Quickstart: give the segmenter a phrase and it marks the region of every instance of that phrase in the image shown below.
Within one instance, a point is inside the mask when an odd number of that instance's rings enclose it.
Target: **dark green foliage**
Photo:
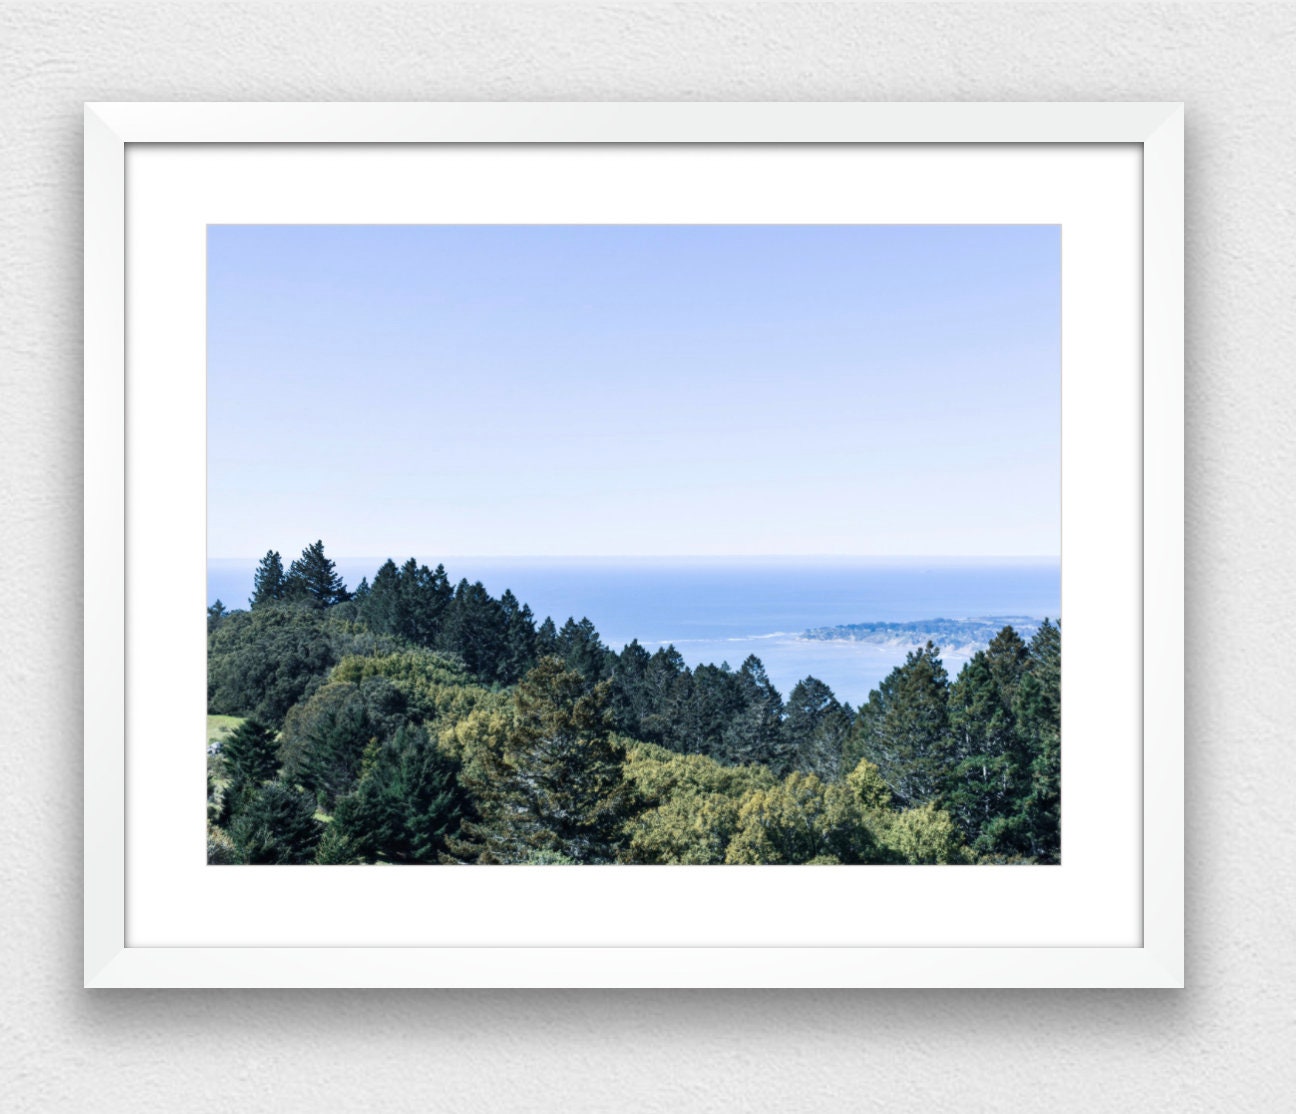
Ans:
[[[439,565],[434,571],[410,558],[399,568],[390,558],[381,566],[360,602],[359,617],[374,630],[399,637],[419,646],[430,647],[436,644],[444,616],[453,594],[443,567]]]
[[[1061,712],[1061,628],[1046,621],[1030,642],[1027,668],[1016,694],[1014,708],[1024,751],[1029,756],[1028,785],[1018,813],[1020,824],[1017,843],[1023,852],[1044,863],[1059,863],[1061,855],[1060,826],[1061,814],[1060,758]]]
[[[326,826],[317,846],[314,860],[315,864],[336,866],[361,864],[366,861],[338,826],[335,821]]]
[[[266,604],[251,611],[235,611],[226,617],[208,639],[208,679],[209,713],[253,716],[271,728],[280,727],[289,709],[316,689],[334,664],[348,654],[386,653],[406,648],[402,640],[371,632],[367,627],[347,621],[341,613],[350,608],[350,604],[324,610],[301,603]]]
[[[500,599],[505,624],[503,657],[498,671],[501,680],[507,683],[514,683],[527,673],[537,662],[537,635],[533,615],[529,606],[520,603],[511,590],[506,590]]]
[[[258,785],[274,779],[278,771],[277,745],[274,733],[255,719],[247,719],[225,738],[221,745],[221,757],[226,777],[232,783]]]
[[[948,677],[935,645],[929,641],[923,649],[909,652],[903,665],[896,668],[871,695],[859,712],[845,756],[845,767],[852,768],[864,757],[878,767],[882,779],[902,806],[918,805],[934,798],[940,789],[948,745]]]
[[[373,630],[394,635],[402,625],[399,594],[400,569],[389,557],[378,570],[368,592],[360,602],[360,613],[362,618]]]
[[[351,791],[360,775],[363,756],[369,744],[392,736],[404,722],[407,702],[399,689],[386,678],[374,677],[357,684],[333,681],[323,686],[308,699],[293,709],[286,719],[279,747],[285,776],[314,792],[322,808],[329,811],[339,797]]]
[[[715,756],[722,750],[726,732],[743,707],[739,678],[727,666],[701,665],[693,670],[690,678],[686,673],[681,679],[680,702],[674,727],[675,747],[680,753],[694,753]]]
[[[401,568],[396,586],[397,612],[397,629],[393,632],[420,646],[432,646],[439,632],[445,612],[451,601],[452,593],[444,568],[439,564],[433,571],[425,565],[418,565],[411,557]]]
[[[634,641],[618,655],[607,654],[612,683],[611,702],[618,732],[686,754],[700,754],[731,764],[761,763],[782,775],[793,768],[792,749],[782,728],[783,703],[756,656],[750,656],[736,674],[726,666],[701,666],[691,671],[674,646],[662,648],[651,655]]]
[[[221,622],[229,613],[219,598],[207,609],[207,632],[209,636],[221,623]]]
[[[311,734],[299,766],[300,782],[315,795],[322,809],[331,809],[339,797],[350,790],[359,776],[362,758],[366,749],[378,736],[375,726],[363,706],[348,706],[339,711],[329,713]]]
[[[315,803],[312,797],[280,782],[272,782],[251,792],[233,818],[228,830],[239,863],[255,865],[284,865],[311,862],[323,827],[314,817]]]
[[[458,655],[472,674],[487,683],[502,679],[508,655],[508,623],[504,609],[499,602],[492,598],[480,582],[471,584],[466,580],[461,580],[448,604],[437,640],[437,649]]]
[[[853,717],[836,699],[828,685],[813,677],[808,677],[796,685],[789,696],[783,728],[790,761],[797,770],[815,774],[825,782],[836,780],[842,771],[843,747],[851,729]]]
[[[254,590],[248,604],[254,608],[281,601],[285,598],[287,589],[286,578],[280,554],[276,551],[270,549],[261,560],[254,574]]]
[[[223,792],[208,786],[209,862],[559,863],[1060,862],[1060,628],[1046,620],[1027,643],[1008,625],[950,681],[933,643],[913,653],[878,686],[857,716],[813,676],[797,684],[785,704],[754,655],[735,671],[726,664],[689,668],[675,647],[608,649],[589,619],[540,623],[510,590],[495,600],[481,583],[450,584],[443,567],[388,561],[350,597],[318,541],[284,574],[278,554],[270,550],[258,568],[252,610],[229,613],[219,601],[209,609],[209,711],[246,717],[211,767],[226,777]]]
[[[371,862],[380,860],[399,863],[435,863],[446,848],[446,839],[456,832],[465,810],[465,799],[456,779],[457,763],[439,753],[422,728],[403,725],[391,740],[372,748],[366,770],[355,791],[338,802],[332,825],[356,854]]]
[[[1011,627],[1005,627],[984,651],[979,651],[967,664],[951,689],[949,765],[942,800],[970,844],[985,853],[1010,852],[1016,826],[1004,819],[1010,815],[1029,775],[1029,756],[1024,752],[1013,707],[1027,661],[1027,647]]]
[[[679,749],[679,741],[673,730],[674,717],[685,699],[688,682],[685,677],[688,671],[681,654],[672,646],[661,648],[649,655],[634,643],[634,650],[627,646],[626,670],[616,673],[613,688],[616,693],[615,705],[626,710],[624,722],[618,724],[620,730],[642,740]]]
[[[557,853],[579,863],[613,862],[622,844],[624,826],[632,811],[632,795],[624,774],[625,750],[610,736],[606,681],[589,690],[581,673],[567,669],[561,658],[542,658],[516,689],[513,721],[501,746],[487,748],[463,770],[462,779],[480,814],[480,820],[463,823],[462,838],[450,840],[450,853],[456,860],[489,863],[523,863],[535,852]]]
[[[593,623],[587,617],[577,622],[570,617],[558,632],[555,653],[564,660],[568,668],[580,673],[590,685],[596,683],[612,672],[608,649],[603,644]]]
[[[301,556],[290,565],[284,587],[284,593],[287,598],[301,598],[317,607],[328,607],[347,600],[349,595],[341,578],[336,572],[334,562],[325,555],[323,542],[319,540],[303,549]]]
[[[541,657],[558,655],[557,629],[552,618],[547,617],[537,629],[535,645],[535,653],[537,662]]]
[[[749,655],[735,677],[738,706],[726,727],[718,750],[713,756],[719,760],[733,764],[756,764],[763,765],[780,774],[788,772],[793,764],[787,737],[782,728],[784,707],[781,695],[769,680],[763,665],[755,655]]]
[[[252,716],[271,727],[281,724],[286,713],[337,660],[323,616],[306,609],[283,604],[258,606],[252,611],[231,613],[210,636],[208,649],[209,711],[213,713]]]

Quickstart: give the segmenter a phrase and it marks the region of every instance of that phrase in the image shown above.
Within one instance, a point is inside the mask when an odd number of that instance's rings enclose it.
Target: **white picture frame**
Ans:
[[[1183,983],[1183,110],[1180,104],[689,104],[685,103],[273,104],[98,104],[85,108],[85,986],[106,987],[1181,987]],[[1062,145],[1132,145],[1141,156],[1142,388],[1123,405],[1141,428],[1141,476],[1123,476],[1141,502],[1141,521],[1125,556],[1142,567],[1139,613],[1122,617],[1147,635],[1133,651],[1141,658],[1140,782],[1126,787],[1142,807],[1138,938],[1118,944],[1015,941],[1011,946],[850,945],[800,940],[792,928],[779,943],[591,940],[397,946],[366,935],[362,918],[344,943],[261,946],[220,938],[182,944],[132,939],[129,902],[128,807],[130,720],[126,648],[147,622],[150,637],[166,637],[166,616],[145,615],[125,588],[140,553],[129,544],[128,457],[141,428],[127,423],[132,404],[128,338],[128,148],[135,145],[265,145],[594,145],[767,145],[807,151],[835,145],[1012,145],[1040,149]],[[662,876],[617,874],[620,893]],[[712,868],[626,868],[632,871],[705,871]],[[904,869],[796,867],[781,871]],[[531,871],[548,868],[465,868]]]

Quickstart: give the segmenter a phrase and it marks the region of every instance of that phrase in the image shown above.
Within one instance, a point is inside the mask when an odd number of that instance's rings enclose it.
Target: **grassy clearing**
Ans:
[[[204,749],[209,749],[212,743],[221,742],[243,723],[243,718],[229,715],[207,715],[207,738]],[[207,754],[207,771],[217,789],[223,789],[228,782],[223,775],[223,764],[219,755]]]
[[[209,745],[213,742],[221,741],[243,723],[243,718],[229,715],[207,715],[207,744]]]

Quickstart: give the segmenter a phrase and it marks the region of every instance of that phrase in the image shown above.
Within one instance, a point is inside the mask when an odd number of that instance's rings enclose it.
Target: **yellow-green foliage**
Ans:
[[[892,794],[882,779],[877,766],[864,758],[847,776],[845,781],[882,848],[888,853],[891,861],[909,864],[957,864],[971,861],[971,855],[951,817],[932,802],[903,811],[894,810]]]
[[[461,665],[453,659],[428,650],[413,649],[399,652],[366,656],[351,656],[343,658],[333,670],[333,679],[359,684],[369,677],[382,676],[403,688],[424,685],[453,685],[470,683],[470,678]]]
[[[932,801],[922,806],[908,809],[895,815],[882,836],[883,842],[906,862],[912,864],[959,864],[971,861],[970,854],[949,814],[936,808]]]
[[[881,856],[866,814],[850,786],[837,782],[826,784],[814,774],[794,772],[775,786],[749,791],[741,802],[737,831],[727,849],[725,862],[733,864],[849,863],[878,861]]]
[[[207,743],[221,742],[244,722],[242,717],[226,715],[209,715],[207,717]]]
[[[207,860],[210,865],[226,865],[236,863],[238,859],[238,855],[233,843],[225,831],[209,824],[207,831]]]
[[[206,746],[216,743],[222,743],[245,721],[242,717],[223,715],[212,715],[207,716]],[[208,754],[206,760],[207,775],[216,789],[224,789],[229,780],[224,776],[224,763],[219,754]]]
[[[758,766],[726,766],[704,756],[679,754],[651,744],[626,740],[627,752],[626,773],[642,809],[630,823],[627,832],[631,857],[635,862],[682,864],[724,863],[727,847],[737,827],[741,802],[748,792],[777,783],[767,768]]]
[[[432,651],[416,649],[388,654],[345,657],[335,666],[329,678],[329,683],[349,683],[357,685],[370,678],[381,677],[390,682],[407,700],[411,719],[431,724],[442,724],[463,719],[481,704],[504,707],[510,703],[508,694],[486,688],[473,682],[458,662]]]
[[[878,767],[866,759],[861,759],[857,766],[846,776],[846,782],[861,807],[871,812],[891,809],[893,801],[891,792],[882,778]]]
[[[493,748],[496,753],[502,753],[513,718],[510,702],[504,694],[488,693],[465,717],[446,721],[437,737],[438,749],[467,767],[478,759],[484,749]]]

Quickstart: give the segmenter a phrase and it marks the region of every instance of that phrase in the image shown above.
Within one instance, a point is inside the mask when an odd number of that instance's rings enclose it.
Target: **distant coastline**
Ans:
[[[689,666],[726,663],[736,670],[750,653],[760,657],[774,686],[785,696],[809,674],[830,685],[839,698],[857,706],[907,654],[930,639],[939,646],[947,669],[954,673],[999,630],[988,628],[1002,616],[1028,639],[1045,616],[1056,619],[1060,609],[1060,562],[1038,557],[976,558],[460,558],[443,561],[451,581],[480,579],[495,596],[508,589],[533,608],[538,623],[548,615],[559,627],[569,617],[590,619],[605,642],[618,651],[634,639],[651,651],[674,644]],[[244,608],[252,588],[253,560],[209,560],[208,604],[219,597],[229,609]],[[350,586],[375,575],[379,559],[346,556],[337,560],[338,571]],[[419,558],[435,566],[442,557]]]
[[[805,631],[798,637],[810,641],[866,643],[873,645],[901,649],[920,647],[930,640],[944,653],[965,656],[985,647],[1006,626],[1012,626],[1022,638],[1028,640],[1039,630],[1042,620],[1035,617],[1011,615],[956,619],[939,618],[906,622],[873,621],[814,628]]]

